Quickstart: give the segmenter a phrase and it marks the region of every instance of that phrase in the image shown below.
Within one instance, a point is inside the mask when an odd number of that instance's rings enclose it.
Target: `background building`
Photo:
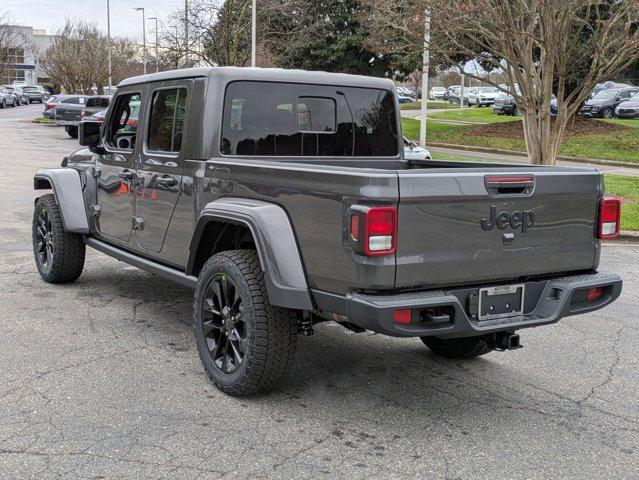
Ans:
[[[54,36],[46,34],[45,30],[37,29],[25,26],[13,26],[9,28],[17,29],[24,38],[23,47],[14,48],[10,49],[5,68],[3,70],[2,78],[0,78],[0,84],[4,84],[21,83],[31,85],[38,85],[52,86],[47,74],[41,69],[39,59],[51,44]]]

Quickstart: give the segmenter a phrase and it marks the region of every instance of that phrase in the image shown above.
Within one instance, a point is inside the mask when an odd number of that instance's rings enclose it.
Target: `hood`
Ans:
[[[639,100],[628,100],[630,101],[621,102],[623,103],[619,104],[619,108],[639,108]]]
[[[614,101],[611,99],[592,99],[585,102],[584,105],[593,106],[606,105],[611,103]]]

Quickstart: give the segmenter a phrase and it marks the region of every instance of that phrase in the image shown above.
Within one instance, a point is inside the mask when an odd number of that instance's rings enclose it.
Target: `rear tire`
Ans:
[[[72,138],[77,139],[78,137],[78,127],[73,126],[69,126],[66,130],[67,134]]]
[[[214,255],[202,268],[195,293],[194,306],[194,323],[196,343],[202,364],[213,383],[223,392],[235,396],[251,395],[270,391],[277,386],[294,360],[297,334],[297,317],[295,311],[270,305],[263,274],[257,254],[252,250],[231,250]]]
[[[36,201],[32,227],[32,237],[35,260],[37,268],[42,278],[49,283],[69,283],[75,281],[82,274],[85,258],[85,252],[86,248],[81,235],[65,231],[60,211],[53,194],[48,194],[41,197]]]
[[[494,348],[489,346],[485,339],[481,337],[468,337],[449,339],[445,339],[434,337],[421,337],[422,342],[434,353],[442,357],[450,359],[471,359],[491,352]]]

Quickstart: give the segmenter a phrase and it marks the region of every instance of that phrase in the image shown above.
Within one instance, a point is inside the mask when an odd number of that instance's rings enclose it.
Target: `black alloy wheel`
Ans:
[[[54,254],[54,239],[53,226],[48,211],[43,205],[37,214],[35,228],[36,253],[39,263],[44,271],[48,273],[50,272],[53,264]]]
[[[608,107],[602,111],[602,114],[601,114],[604,119],[610,119],[614,118],[614,112],[612,108]]]
[[[209,355],[214,365],[224,374],[229,374],[235,372],[243,362],[246,353],[248,326],[246,315],[239,289],[233,280],[228,275],[221,273],[212,277],[206,289],[204,301],[202,305],[202,321],[201,326],[202,334],[206,340]]]

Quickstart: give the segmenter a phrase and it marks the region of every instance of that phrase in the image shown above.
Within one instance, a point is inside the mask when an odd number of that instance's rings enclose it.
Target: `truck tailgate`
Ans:
[[[65,121],[75,121],[79,122],[81,119],[81,105],[73,106],[60,106],[62,105],[56,107],[56,115],[55,119]]]
[[[400,197],[398,213],[398,230],[396,284],[397,288],[456,285],[481,282],[505,281],[528,276],[593,269],[598,264],[599,243],[595,237],[595,224],[599,198],[602,194],[603,184],[601,174],[594,169],[526,168],[492,168],[461,170],[408,170],[398,172]]]

